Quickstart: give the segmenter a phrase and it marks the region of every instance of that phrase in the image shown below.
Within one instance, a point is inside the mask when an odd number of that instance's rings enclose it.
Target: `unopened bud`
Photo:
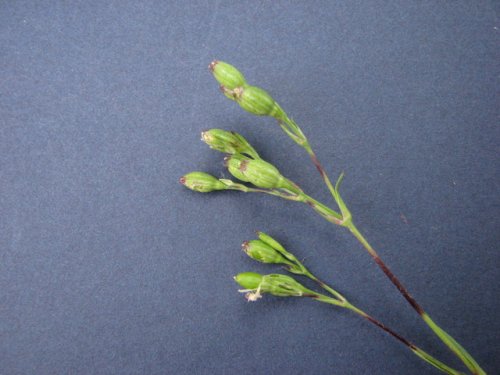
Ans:
[[[280,120],[286,116],[282,109],[266,91],[258,87],[248,85],[246,86],[233,89],[235,99],[243,109],[255,115],[264,116],[270,116]]]
[[[281,174],[278,169],[271,164],[261,159],[254,160],[235,154],[226,159],[226,164],[230,173],[235,177],[245,182],[249,182],[258,187],[270,189],[281,188],[296,192],[298,191],[297,186],[283,176]]]
[[[269,274],[262,277],[262,281],[260,285],[260,290],[264,293],[268,293],[277,296],[287,297],[290,296],[312,296],[317,294],[308,289],[291,277],[286,275],[280,274]]]
[[[253,290],[257,289],[262,281],[263,276],[257,273],[251,272],[246,272],[236,275],[234,278],[235,281],[246,290]]]
[[[252,241],[247,241],[242,244],[243,251],[250,257],[253,259],[263,263],[286,264],[290,264],[279,252],[264,242],[260,240],[250,240]]]
[[[289,252],[278,242],[270,236],[262,232],[256,231],[260,241],[265,244],[272,248],[278,253],[282,255],[285,260],[284,264],[288,265],[287,269],[290,272],[303,275],[307,273],[308,271],[298,259],[293,254]]]
[[[268,293],[276,296],[285,297],[317,297],[319,295],[313,291],[308,289],[291,277],[281,274],[274,274],[262,275],[251,272],[239,273],[234,278],[244,289],[238,291],[245,293],[248,301],[255,301],[262,297],[262,293]]]
[[[244,76],[233,66],[229,64],[222,61],[214,60],[209,66],[209,68],[212,72],[215,78],[221,85],[227,89],[232,90],[238,87],[244,86],[246,83]]]
[[[224,163],[231,175],[240,180],[245,182],[249,182],[248,178],[245,176],[244,172],[248,163],[250,159],[240,154],[234,154],[224,158]]]
[[[185,175],[179,179],[179,182],[184,185],[188,188],[195,191],[204,193],[219,190],[223,190],[227,189],[227,186],[213,176],[209,174],[202,172],[192,172]]]
[[[258,154],[244,137],[235,132],[222,130],[223,129],[211,129],[201,133],[202,140],[213,149],[230,154],[240,153],[249,155],[253,158],[259,158]]]

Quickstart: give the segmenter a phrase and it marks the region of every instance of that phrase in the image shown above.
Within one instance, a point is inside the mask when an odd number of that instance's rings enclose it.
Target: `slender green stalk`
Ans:
[[[325,170],[322,166],[312,148],[310,145],[308,140],[305,135],[297,124],[292,120],[287,115],[281,123],[280,121],[280,125],[285,132],[298,144],[305,149],[324,181],[332,195],[335,199],[336,192],[334,187],[327,174]]]
[[[436,324],[410,294],[403,285],[382,260],[378,254],[362,235],[352,221],[350,212],[340,196],[338,190],[338,186],[334,187],[331,182],[325,170],[319,161],[305,136],[298,125],[287,117],[285,119],[288,130],[281,122],[280,125],[285,132],[297,143],[306,150],[338,205],[341,210],[342,215],[339,223],[338,213],[303,193],[306,198],[303,201],[308,204],[323,217],[332,223],[341,225],[347,227],[354,236],[364,247],[373,259],[412,307],[421,317],[424,321],[450,350],[463,362],[474,375],[481,375],[486,374],[484,371],[468,352],[446,332]]]
[[[340,301],[344,303],[347,303],[347,299],[340,293],[319,279],[311,273],[308,271],[303,275],[318,283],[321,287],[327,291]]]
[[[447,333],[435,323],[411,295],[399,280],[382,260],[378,254],[359,231],[351,220],[345,226],[349,229],[356,239],[360,242],[382,270],[412,307],[441,340],[444,344],[448,346],[457,357],[459,357],[474,375],[481,375],[486,374],[479,365],[467,351]],[[306,203],[325,219],[330,222],[338,225],[342,218],[338,213],[304,193],[298,195],[290,194],[274,190],[260,189],[250,188],[244,185],[239,184],[235,184],[231,188],[238,191],[262,193],[277,196],[289,200]],[[342,301],[342,296],[311,274],[304,275],[316,281],[326,290]],[[425,352],[416,351],[416,354],[420,353],[422,358],[426,356]]]
[[[463,374],[456,370],[455,370],[436,359],[406,339],[402,336],[368,314],[350,303],[343,295],[319,279],[308,270],[299,262],[305,270],[304,276],[305,276],[316,282],[321,287],[334,296],[341,304],[334,303],[327,299],[323,298],[319,299],[321,302],[330,303],[346,308],[361,316],[385,331],[404,344],[418,356],[442,371],[449,374]]]
[[[443,330],[432,320],[428,314],[424,312],[422,318],[449,348],[454,351],[455,354],[460,357],[465,364],[471,371],[474,374],[482,375],[486,375],[486,373],[474,359],[456,340]]]
[[[486,374],[484,371],[468,352],[446,332],[436,324],[411,295],[399,280],[382,260],[378,254],[359,231],[353,222],[349,222],[348,228],[352,233],[364,247],[377,264],[396,287],[411,306],[421,317],[424,321],[450,350],[458,357],[462,360],[462,361],[473,374],[478,375]]]
[[[452,375],[463,375],[463,373],[450,367],[429,354],[402,336],[368,314],[350,303],[346,300],[340,301],[335,298],[331,298],[323,295],[312,296],[317,301],[338,306],[343,307],[357,314],[383,330],[402,343],[412,351],[416,355],[444,373]]]

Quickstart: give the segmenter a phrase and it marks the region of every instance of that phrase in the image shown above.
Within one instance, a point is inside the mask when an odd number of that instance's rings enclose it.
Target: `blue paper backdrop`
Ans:
[[[303,151],[292,143],[270,119],[253,117],[222,96],[206,67],[214,57],[238,65],[250,82],[266,88],[302,127],[333,179],[342,170],[347,172],[342,192],[363,232],[390,266],[434,319],[468,349],[490,374],[496,372],[499,364],[499,164],[499,22],[493,1],[359,1],[257,2],[213,1],[90,1],[66,2],[3,1],[0,6],[0,374],[438,374],[394,339],[352,314],[311,301],[265,297],[257,303],[245,302],[231,276],[242,271],[276,272],[276,268],[255,264],[240,251],[241,242],[253,238],[256,228],[272,234],[307,263],[315,273],[337,287],[353,301],[442,360],[461,368],[459,363],[427,329],[348,232],[325,222],[305,206],[269,197],[235,193],[195,194],[178,185],[178,177],[191,170],[204,170],[223,177],[222,155],[199,143],[199,132],[214,127],[236,130],[246,136],[262,155],[319,200],[332,203],[327,190]]]

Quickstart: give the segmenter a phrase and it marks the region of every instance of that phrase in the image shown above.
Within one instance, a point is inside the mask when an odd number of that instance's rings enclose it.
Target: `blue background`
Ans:
[[[104,1],[59,2],[3,1],[0,10],[0,374],[438,374],[393,338],[351,313],[307,300],[266,297],[256,303],[246,303],[231,276],[242,271],[274,272],[278,269],[255,263],[241,253],[240,242],[254,238],[256,228],[272,234],[304,261],[316,274],[342,291],[349,299],[441,359],[461,369],[460,364],[423,324],[348,232],[325,222],[307,207],[271,197],[238,193],[196,194],[177,184],[180,176],[194,169],[227,177],[221,155],[198,141],[201,130],[215,127],[239,131],[270,161],[317,199],[333,203],[307,155],[284,135],[271,119],[253,117],[222,96],[206,67],[215,57],[240,67],[250,82],[267,89],[304,130],[333,179],[342,171],[347,172],[342,191],[362,231],[423,307],[492,374],[499,367],[499,184],[499,12],[490,1],[327,1],[289,2],[175,1],[164,2]]]

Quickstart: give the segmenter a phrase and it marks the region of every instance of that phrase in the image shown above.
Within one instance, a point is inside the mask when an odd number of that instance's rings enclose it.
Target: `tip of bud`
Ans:
[[[179,178],[179,183],[183,184],[184,186],[186,181],[186,180],[185,176],[181,176],[183,177]]]
[[[244,241],[246,242],[243,242],[241,246],[243,251],[246,253],[247,253],[249,244],[249,241]]]
[[[218,63],[220,61],[216,60],[214,60],[209,64],[208,69],[213,72],[215,68],[215,67]]]
[[[201,134],[201,140],[205,142],[209,139],[208,131],[202,131]]]

